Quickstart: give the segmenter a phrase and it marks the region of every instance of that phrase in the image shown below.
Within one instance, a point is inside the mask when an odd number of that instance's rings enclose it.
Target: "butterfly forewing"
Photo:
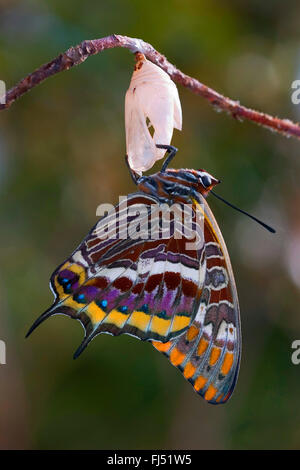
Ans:
[[[241,339],[239,309],[235,283],[230,262],[225,243],[214,217],[205,200],[202,201],[205,208],[204,232],[205,246],[204,254],[205,258],[205,280],[196,316],[188,330],[178,338],[164,343],[160,342],[153,342],[154,346],[168,357],[171,363],[179,368],[187,380],[191,382],[195,390],[209,402],[214,404],[225,403],[232,394],[238,373],[241,349]]]

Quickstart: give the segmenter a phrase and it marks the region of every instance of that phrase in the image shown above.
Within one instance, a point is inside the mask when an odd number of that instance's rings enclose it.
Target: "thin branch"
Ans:
[[[300,125],[293,122],[287,119],[281,119],[240,105],[240,103],[222,95],[193,78],[183,73],[172,64],[161,54],[150,45],[142,40],[125,36],[116,35],[112,35],[100,39],[90,40],[86,40],[75,47],[69,48],[66,52],[61,54],[50,62],[43,65],[18,83],[6,93],[6,104],[0,104],[0,110],[8,109],[14,101],[49,77],[58,73],[69,69],[74,66],[82,63],[90,56],[102,52],[103,50],[117,47],[128,48],[132,53],[141,52],[150,60],[167,72],[174,82],[178,83],[206,99],[217,109],[227,112],[237,119],[242,120],[246,119],[287,136],[291,136],[300,139]]]

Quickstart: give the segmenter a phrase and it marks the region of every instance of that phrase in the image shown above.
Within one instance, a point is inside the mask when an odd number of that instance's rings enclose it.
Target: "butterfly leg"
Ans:
[[[182,199],[183,198],[185,203],[186,202],[186,198],[190,198],[194,199],[199,203],[201,204],[201,200],[196,190],[192,188],[187,188],[180,186],[169,191],[169,193],[176,201],[176,198]]]
[[[193,198],[199,203],[201,204],[202,202],[199,196],[199,194],[196,190],[192,188],[190,195]]]
[[[130,166],[128,160],[128,155],[125,155],[125,161],[129,171],[131,177],[133,181],[136,185],[139,183],[140,177]]]
[[[176,147],[169,145],[156,144],[156,147],[159,148],[166,149],[169,155],[168,156],[165,160],[162,166],[161,171],[162,172],[164,172],[167,168],[171,161],[175,156],[178,150]]]
[[[191,197],[195,198],[198,200],[198,197],[196,198],[196,194],[197,194],[194,190],[193,188],[187,188],[183,186],[178,186],[173,189],[170,190],[170,195],[177,197],[183,196],[186,197]]]

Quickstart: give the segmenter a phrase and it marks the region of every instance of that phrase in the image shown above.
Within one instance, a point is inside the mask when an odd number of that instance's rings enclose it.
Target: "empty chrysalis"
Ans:
[[[182,112],[178,92],[175,83],[170,79],[169,75],[159,67],[147,60],[143,54],[137,52],[136,57],[137,62],[131,80],[129,88],[126,93],[125,102],[125,113],[126,147],[129,165],[138,174],[151,168],[156,161],[164,157],[165,150],[157,148],[155,144],[161,144],[170,145],[174,128],[181,130],[182,126]]]

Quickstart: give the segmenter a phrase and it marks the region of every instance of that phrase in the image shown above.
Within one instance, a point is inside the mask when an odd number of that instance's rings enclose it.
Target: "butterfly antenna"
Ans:
[[[210,191],[210,193],[214,195],[217,198],[226,204],[230,207],[244,214],[258,223],[272,233],[276,233],[276,230],[271,227],[254,216],[245,211],[230,203],[220,196],[213,191]]]

